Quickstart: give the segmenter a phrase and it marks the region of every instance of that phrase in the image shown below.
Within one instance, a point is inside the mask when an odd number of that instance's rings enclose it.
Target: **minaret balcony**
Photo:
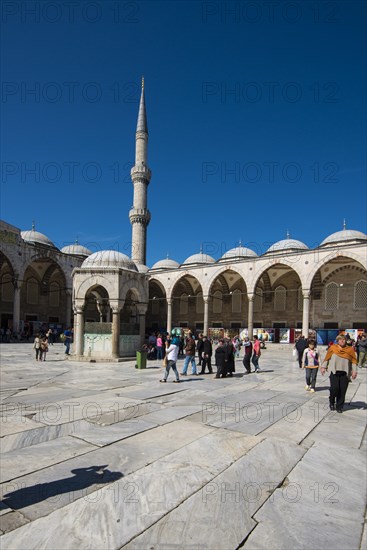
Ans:
[[[139,164],[132,167],[131,172],[131,176],[133,180],[136,179],[141,179],[145,180],[149,182],[151,178],[151,171],[146,165],[142,164]]]
[[[131,224],[136,223],[141,223],[147,225],[149,224],[151,218],[151,214],[149,210],[148,209],[132,208],[129,212],[129,216]]]

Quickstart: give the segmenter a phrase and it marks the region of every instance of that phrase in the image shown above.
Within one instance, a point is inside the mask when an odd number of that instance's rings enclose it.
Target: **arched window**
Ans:
[[[196,313],[201,314],[205,313],[204,312],[204,305],[203,296],[202,292],[199,292],[196,296]]]
[[[12,302],[14,297],[14,287],[12,281],[12,277],[10,273],[7,273],[2,276],[1,281],[1,297],[2,301],[7,302]]]
[[[302,288],[301,285],[298,289],[297,296],[297,309],[298,311],[302,311],[303,309],[303,297]]]
[[[213,295],[213,313],[222,313],[223,297],[222,292],[218,290]]]
[[[280,285],[275,289],[274,310],[277,311],[285,311],[286,307],[286,289],[284,286]]]
[[[51,282],[49,286],[49,305],[54,307],[58,307],[60,302],[60,287],[58,283],[56,282]]]
[[[240,313],[241,311],[241,291],[237,289],[233,291],[232,296],[232,313]]]
[[[338,284],[334,282],[331,282],[325,286],[325,310],[337,310],[339,305],[339,288]]]
[[[360,280],[354,284],[354,309],[367,309],[367,281],[363,280]]]
[[[38,281],[34,278],[29,278],[27,281],[27,288],[26,286],[27,294],[27,303],[30,304],[38,304],[39,302],[39,288]]]
[[[254,312],[260,312],[262,311],[263,293],[263,289],[257,287],[254,299]]]
[[[187,314],[188,312],[188,295],[185,293],[181,295],[180,300],[180,314]]]

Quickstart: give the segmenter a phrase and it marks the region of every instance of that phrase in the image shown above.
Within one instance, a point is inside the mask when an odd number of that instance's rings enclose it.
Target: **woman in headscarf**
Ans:
[[[350,377],[354,380],[357,376],[357,361],[356,354],[352,346],[346,346],[346,338],[343,334],[336,337],[336,344],[331,345],[328,349],[320,370],[323,376],[325,371],[330,369],[330,394],[329,401],[331,410],[335,410],[339,413],[342,413]]]

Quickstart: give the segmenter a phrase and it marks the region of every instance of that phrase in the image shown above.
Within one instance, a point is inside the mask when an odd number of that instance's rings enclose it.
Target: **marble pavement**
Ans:
[[[367,546],[366,510],[367,454],[366,426],[367,406],[367,369],[359,369],[357,379],[349,385],[345,410],[341,415],[328,410],[328,378],[319,376],[315,394],[305,391],[304,374],[293,361],[290,348],[274,345],[263,351],[261,358],[262,373],[245,376],[241,358],[237,359],[235,377],[220,380],[208,375],[181,377],[181,384],[174,384],[172,373],[166,384],[159,383],[163,370],[159,363],[150,360],[147,370],[136,370],[134,361],[123,363],[78,363],[64,357],[62,344],[52,346],[45,362],[35,362],[31,344],[1,344],[1,382],[0,543],[2,549],[93,550],[179,550],[216,549],[277,550],[290,549],[365,550]],[[183,359],[178,364],[181,371]]]

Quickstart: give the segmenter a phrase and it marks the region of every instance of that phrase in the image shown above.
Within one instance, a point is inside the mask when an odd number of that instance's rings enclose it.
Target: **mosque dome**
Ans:
[[[184,261],[182,265],[193,264],[210,264],[215,263],[215,259],[208,255],[201,252],[199,254],[195,254],[189,257]]]
[[[37,244],[41,244],[50,247],[55,248],[55,246],[49,238],[43,234],[35,230],[34,225],[33,225],[31,230],[21,232],[21,236],[24,241],[28,243]]]
[[[151,269],[173,269],[179,267],[179,263],[174,260],[167,258],[157,262],[153,265]]]
[[[147,273],[149,271],[149,267],[145,265],[141,264],[136,264],[136,267],[139,273]]]
[[[269,248],[266,252],[266,253],[273,252],[289,250],[309,250],[308,246],[302,242],[298,240],[287,238],[288,239],[281,240],[275,243],[271,246]]]
[[[334,233],[330,235],[325,239],[321,242],[320,246],[331,244],[335,244],[342,243],[348,241],[362,240],[365,241],[367,240],[367,235],[362,232],[354,230],[347,230],[344,226],[344,229],[340,231]]]
[[[248,248],[242,246],[238,246],[238,247],[231,249],[224,254],[221,258],[220,260],[234,259],[252,257],[258,257],[256,253],[252,250]]]
[[[60,251],[65,254],[80,256],[84,256],[87,257],[91,255],[92,253],[90,250],[83,246],[78,243],[75,243],[75,244],[63,247]]]
[[[90,255],[89,257],[85,259],[81,267],[84,268],[120,268],[134,271],[138,271],[137,267],[131,259],[127,256],[117,251],[113,250],[105,250],[103,251],[99,251]]]

